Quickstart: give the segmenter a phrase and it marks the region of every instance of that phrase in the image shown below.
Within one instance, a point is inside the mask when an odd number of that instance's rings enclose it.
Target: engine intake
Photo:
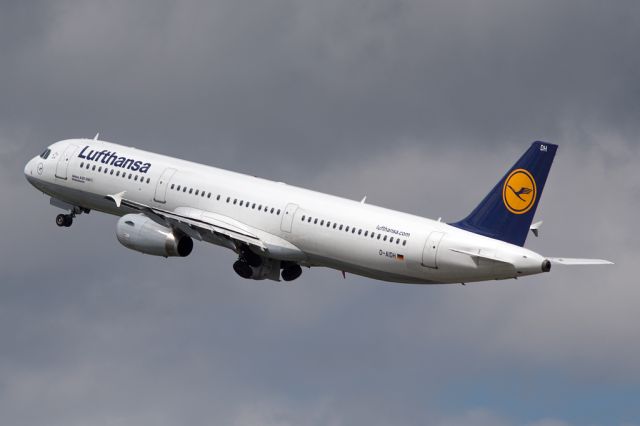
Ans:
[[[146,216],[141,214],[127,214],[119,219],[116,230],[117,239],[121,244],[130,249],[151,255],[167,257],[185,257],[189,255],[193,248],[193,241],[189,236],[179,233],[167,227],[158,224]]]

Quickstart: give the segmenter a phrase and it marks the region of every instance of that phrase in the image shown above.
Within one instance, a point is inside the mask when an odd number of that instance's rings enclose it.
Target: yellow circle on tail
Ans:
[[[505,180],[502,193],[504,205],[512,214],[523,214],[529,211],[535,202],[537,194],[537,190],[535,181],[531,173],[524,169],[516,169],[511,172]]]

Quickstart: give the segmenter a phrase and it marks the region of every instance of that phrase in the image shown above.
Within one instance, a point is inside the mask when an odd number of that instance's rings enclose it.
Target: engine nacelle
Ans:
[[[146,216],[141,214],[127,214],[119,219],[117,226],[116,233],[118,241],[127,248],[151,255],[167,257],[173,256],[184,257],[189,255],[193,248],[193,241],[189,236],[178,233],[171,229],[158,224]]]

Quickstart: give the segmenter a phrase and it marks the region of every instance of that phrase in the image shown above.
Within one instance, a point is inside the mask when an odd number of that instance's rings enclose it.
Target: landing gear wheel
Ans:
[[[252,277],[251,276],[253,275],[253,271],[250,265],[244,261],[242,260],[238,260],[233,264],[233,268],[236,273],[243,278],[247,279]]]
[[[73,217],[70,215],[60,214],[56,216],[56,224],[60,227],[69,227],[71,226],[73,222]]]
[[[66,215],[62,214],[60,214],[56,216],[56,225],[60,227],[61,227],[65,226],[66,222]]]
[[[298,278],[302,273],[302,269],[299,265],[295,264],[294,265],[288,266],[282,270],[281,276],[284,281],[292,281]]]

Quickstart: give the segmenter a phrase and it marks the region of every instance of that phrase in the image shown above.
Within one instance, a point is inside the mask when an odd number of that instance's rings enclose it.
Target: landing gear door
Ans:
[[[298,209],[298,205],[290,203],[286,207],[283,214],[281,225],[281,231],[290,233],[292,229],[292,225],[295,213]]]
[[[64,152],[58,161],[56,167],[56,171],[55,175],[57,179],[58,178],[66,180],[68,173],[68,167],[72,157],[78,148],[78,146],[74,145],[69,145]]]
[[[422,258],[422,265],[426,267],[433,268],[437,268],[437,255],[440,243],[442,239],[445,234],[442,232],[435,231],[431,232],[427,238],[423,251]]]
[[[155,189],[154,200],[160,203],[166,203],[166,193],[168,184],[171,179],[176,172],[176,169],[170,168],[166,168],[159,179]]]

